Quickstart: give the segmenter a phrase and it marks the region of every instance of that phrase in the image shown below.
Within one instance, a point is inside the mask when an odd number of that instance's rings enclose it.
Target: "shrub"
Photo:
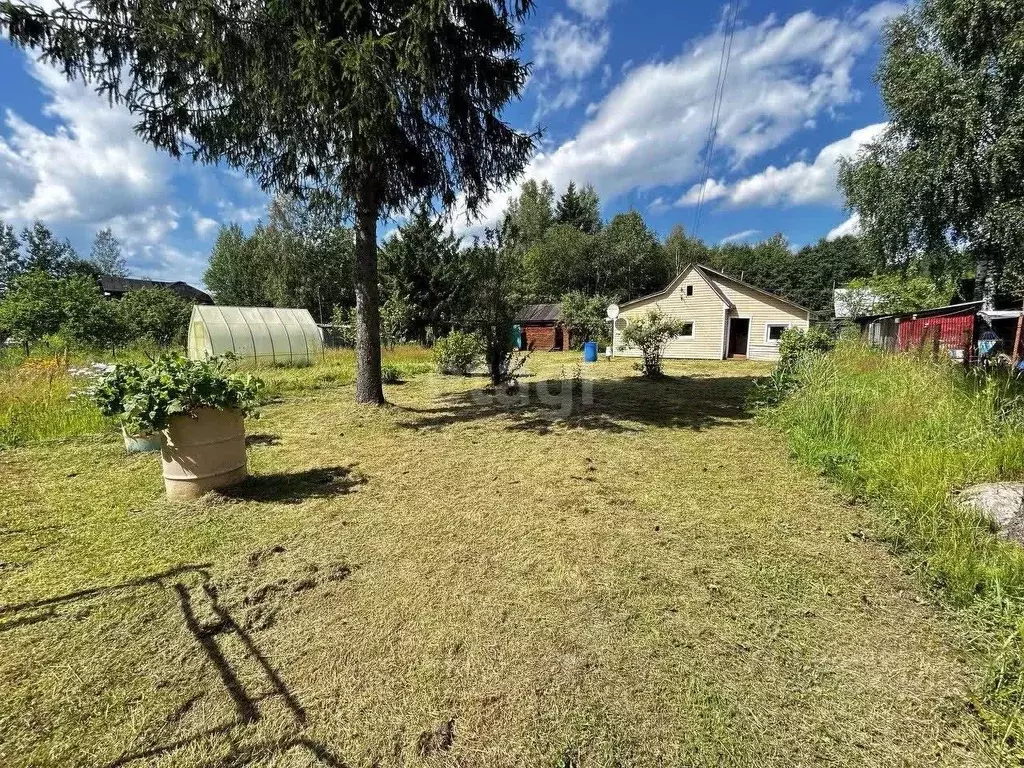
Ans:
[[[19,275],[0,303],[0,324],[11,337],[21,342],[26,349],[47,336],[58,337],[61,345],[76,348],[100,348],[113,346],[122,340],[124,332],[117,313],[103,298],[93,279],[80,276],[57,279],[42,271],[32,271]]]
[[[790,328],[783,332],[779,350],[780,360],[770,375],[756,382],[751,399],[754,407],[768,407],[777,405],[794,391],[799,384],[802,369],[835,347],[836,339],[825,330],[819,327],[811,327],[806,331],[796,328]]]
[[[806,360],[831,351],[835,346],[836,340],[828,331],[818,326],[813,326],[805,330],[798,328],[789,328],[783,332],[779,347],[780,361],[780,367],[787,369],[793,369]]]
[[[400,370],[396,365],[384,364],[381,369],[383,383],[390,384],[397,384],[402,382],[402,375]]]
[[[335,345],[346,347],[355,347],[355,335],[356,321],[354,309],[350,307],[335,306],[332,314],[331,325],[332,340]]]
[[[669,318],[657,310],[651,310],[643,317],[630,320],[622,334],[623,347],[634,346],[640,349],[642,354],[642,361],[637,364],[637,368],[646,376],[653,377],[662,375],[662,356],[665,346],[670,339],[681,334],[683,330],[684,322],[680,320]]]
[[[610,340],[610,325],[606,318],[607,308],[614,301],[611,297],[599,295],[589,296],[579,291],[572,291],[561,298],[561,314],[562,322],[569,331],[573,348],[581,348],[584,341],[596,341],[600,344],[607,344]]]
[[[172,416],[179,414],[191,414],[202,408],[239,410],[248,415],[255,412],[263,385],[261,380],[250,375],[234,375],[227,373],[228,357],[212,358],[208,360],[190,360],[178,354],[165,354],[146,364],[119,364],[100,378],[90,393],[103,415],[119,419],[128,431],[134,434],[152,433],[167,428]]]
[[[192,311],[193,305],[170,290],[163,288],[147,288],[126,293],[117,305],[122,324],[132,340],[149,340],[161,346],[184,343]]]
[[[382,344],[392,350],[396,345],[405,341],[405,334],[410,315],[410,306],[404,297],[396,293],[390,296],[382,304],[380,308],[380,333]]]
[[[482,343],[476,334],[466,333],[453,330],[450,334],[436,342],[433,349],[433,356],[436,368],[441,374],[467,376],[481,361],[483,357]]]

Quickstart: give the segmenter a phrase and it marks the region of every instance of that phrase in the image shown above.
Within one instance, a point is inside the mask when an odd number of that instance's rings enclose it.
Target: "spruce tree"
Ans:
[[[305,196],[336,214],[354,219],[357,338],[356,400],[382,404],[377,253],[377,222],[426,199],[476,212],[492,190],[517,178],[534,148],[533,136],[514,130],[500,118],[503,108],[521,96],[528,70],[518,58],[522,42],[519,28],[532,6],[532,0],[360,0],[233,3],[216,0],[96,0],[44,9],[12,0],[0,0],[0,24],[14,43],[28,48],[72,78],[85,80],[136,115],[138,135],[156,147],[206,163],[224,163],[242,169],[268,190]]]

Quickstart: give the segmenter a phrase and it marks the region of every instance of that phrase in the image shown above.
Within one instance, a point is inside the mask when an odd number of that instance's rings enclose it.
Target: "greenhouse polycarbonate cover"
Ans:
[[[199,359],[222,355],[229,352],[257,364],[272,364],[279,363],[304,364],[314,362],[323,353],[323,343],[321,334],[308,310],[287,308],[243,307],[197,305],[193,308],[188,337],[188,353],[190,358]]]

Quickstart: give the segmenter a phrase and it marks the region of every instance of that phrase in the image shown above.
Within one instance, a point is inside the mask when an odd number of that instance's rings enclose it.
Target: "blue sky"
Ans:
[[[534,66],[523,100],[505,115],[518,128],[544,130],[542,143],[524,175],[549,179],[560,192],[570,179],[596,185],[606,217],[634,207],[663,235],[677,222],[693,230],[702,159],[722,43],[723,4],[654,0],[544,0],[524,27],[526,57]],[[835,188],[835,162],[875,136],[886,118],[871,77],[878,62],[881,27],[903,6],[892,2],[805,2],[750,0],[741,4],[722,106],[718,142],[697,235],[711,242],[757,240],[781,231],[795,247],[856,228]],[[124,242],[133,275],[199,282],[218,227],[234,220],[248,229],[263,213],[267,197],[237,171],[176,161],[144,145],[133,134],[131,116],[0,41],[0,218],[20,227],[39,217],[86,254],[96,229],[109,225]],[[515,189],[498,190],[475,226],[497,219]],[[455,228],[464,232],[474,227],[458,216]],[[383,222],[381,233],[394,229],[395,222]]]

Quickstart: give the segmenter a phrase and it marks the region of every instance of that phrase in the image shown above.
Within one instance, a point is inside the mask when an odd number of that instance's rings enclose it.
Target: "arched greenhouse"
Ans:
[[[302,365],[314,362],[323,355],[323,342],[321,333],[308,310],[259,307],[241,307],[197,305],[193,308],[188,334],[188,356],[193,359],[203,359],[232,352],[242,360],[260,364],[293,364]]]

